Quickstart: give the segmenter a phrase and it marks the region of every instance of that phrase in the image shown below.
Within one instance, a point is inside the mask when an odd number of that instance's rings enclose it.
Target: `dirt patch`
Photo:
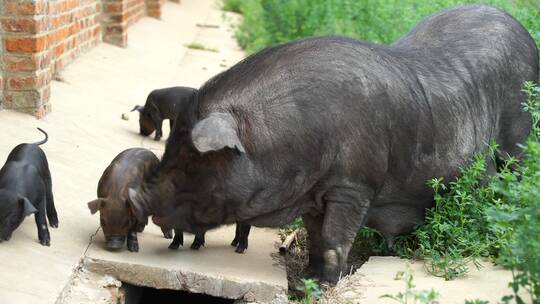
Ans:
[[[289,297],[295,299],[299,299],[303,297],[303,292],[299,290],[303,285],[302,280],[312,277],[308,269],[309,251],[308,253],[309,241],[306,228],[299,228],[294,241],[285,255],[285,262],[289,291]],[[348,258],[349,272],[345,274],[338,284],[343,286],[352,284],[357,278],[351,275],[357,271],[363,264],[369,260],[370,256],[388,256],[393,253],[388,249],[381,236],[374,232],[368,230],[359,233],[354,243]],[[336,292],[340,292],[340,289],[327,288],[329,286],[322,286],[323,294],[328,296],[328,299],[332,298],[332,294]],[[280,236],[283,241],[293,230],[292,229],[281,229]]]

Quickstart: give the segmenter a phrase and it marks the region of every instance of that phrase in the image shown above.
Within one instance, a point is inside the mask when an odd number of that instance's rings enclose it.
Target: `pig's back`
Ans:
[[[118,196],[127,197],[127,191],[131,188],[136,188],[144,181],[144,177],[151,173],[157,166],[159,161],[155,155],[149,150],[141,148],[132,148],[124,151],[117,155],[106,169],[103,174],[99,182],[98,189],[98,197]]]

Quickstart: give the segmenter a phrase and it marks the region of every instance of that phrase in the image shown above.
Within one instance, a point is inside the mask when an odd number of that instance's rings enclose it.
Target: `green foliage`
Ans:
[[[527,84],[524,89],[529,98],[523,107],[532,114],[534,126],[533,133],[524,148],[525,154],[520,164],[515,171],[506,170],[500,174],[500,178],[492,183],[492,188],[501,196],[501,200],[507,203],[506,209],[492,209],[489,214],[492,228],[501,231],[505,231],[501,235],[503,245],[498,262],[512,269],[513,281],[510,285],[514,294],[506,298],[507,304],[512,299],[517,303],[525,303],[526,300],[521,298],[517,291],[524,291],[530,299],[526,302],[540,304],[540,172],[540,146],[538,124],[540,120],[540,87]]]
[[[390,43],[395,41],[414,26],[424,17],[442,9],[468,3],[484,3],[491,4],[506,10],[519,20],[540,44],[540,4],[534,0],[487,0],[483,1],[467,0],[434,0],[430,1],[410,0],[369,0],[363,1],[343,0],[224,0],[224,7],[230,10],[240,11],[244,16],[244,21],[236,34],[240,45],[250,53],[265,47],[304,37],[320,35],[338,34],[378,43]]]
[[[408,264],[405,271],[401,271],[396,274],[395,280],[401,280],[406,283],[406,288],[405,292],[400,292],[394,295],[386,294],[380,297],[383,298],[387,298],[392,299],[400,303],[407,304],[438,304],[439,293],[433,289],[427,290],[414,290],[415,286],[413,282],[414,277],[409,265]]]
[[[486,175],[486,157],[482,155],[476,155],[471,165],[462,171],[462,175],[454,181],[444,185],[439,177],[428,182],[435,192],[435,207],[426,211],[425,222],[417,227],[411,238],[405,238],[396,242],[396,247],[401,253],[406,252],[410,255],[419,257],[425,260],[427,270],[434,275],[452,279],[465,274],[468,270],[467,265],[471,262],[478,265],[477,260],[481,257],[489,257],[497,254],[501,244],[500,236],[501,232],[490,229],[487,214],[488,210],[498,210],[504,206],[496,197],[495,192],[490,187],[488,182],[490,178]]]
[[[218,52],[220,51],[214,48],[210,48],[203,45],[199,43],[192,43],[185,46],[191,49],[195,49],[198,50],[214,52]]]
[[[384,237],[376,230],[365,226],[360,229],[353,243],[352,247],[350,251],[348,260],[353,269],[358,267],[368,260],[370,256],[389,256],[392,252],[387,246]]]
[[[287,227],[284,227],[291,230],[298,229],[304,227],[304,225],[301,217],[297,217],[299,218],[295,218],[293,222],[285,226]]]
[[[320,288],[318,284],[315,280],[311,279],[303,279],[302,282],[303,282],[303,286],[299,289],[304,295],[304,296],[301,301],[302,304],[311,304],[313,303],[321,297],[321,292]]]
[[[224,0],[223,3],[223,10],[228,11],[239,13],[241,12],[241,6],[242,0]]]
[[[534,84],[528,81],[524,85],[523,92],[526,94],[527,98],[526,102],[523,103],[523,110],[531,113],[532,119],[532,140],[537,141],[535,142],[540,142],[540,86]]]

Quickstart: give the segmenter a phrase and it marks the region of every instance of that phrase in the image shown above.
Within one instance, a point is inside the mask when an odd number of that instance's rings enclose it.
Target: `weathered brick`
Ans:
[[[33,19],[35,18],[10,18],[8,17],[1,20],[2,28],[5,32],[22,33],[38,33],[47,29],[47,23],[45,18]]]
[[[47,36],[33,36],[31,37],[26,37],[22,38],[10,37],[4,39],[5,48],[8,52],[21,53],[33,53],[37,52],[42,51],[46,48],[47,44]]]
[[[104,9],[105,12],[110,14],[115,13],[120,13],[125,10],[126,7],[124,3],[122,2],[116,2],[114,3],[106,3]]]
[[[7,90],[18,91],[30,90],[35,89],[39,89],[49,84],[51,79],[50,75],[48,71],[44,71],[40,73],[35,75],[20,76],[16,76],[8,77],[6,83],[7,81]]]
[[[26,1],[14,0],[3,0],[4,4],[4,13],[7,15],[18,15],[22,16],[35,15],[41,15],[46,13],[48,4],[46,0],[30,0]]]
[[[19,56],[7,54],[3,56],[4,71],[9,72],[32,71],[39,69],[40,67],[41,56],[25,55]]]
[[[41,102],[43,95],[42,90],[18,91],[9,91],[5,90],[4,93],[4,107],[11,109],[31,109],[31,112],[34,112],[36,104],[36,102]]]

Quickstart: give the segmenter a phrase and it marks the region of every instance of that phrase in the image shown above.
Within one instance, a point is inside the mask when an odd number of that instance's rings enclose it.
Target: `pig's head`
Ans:
[[[140,134],[144,136],[148,136],[155,130],[155,126],[152,119],[151,115],[149,111],[145,110],[145,106],[136,105],[130,112],[137,111],[139,112],[139,118]]]
[[[39,211],[35,208],[27,198],[19,196],[17,193],[7,190],[0,190],[0,242],[9,240],[11,237],[14,230],[21,224],[25,217]]]
[[[165,153],[157,173],[149,179],[138,189],[129,189],[129,200],[138,219],[143,220],[152,214],[154,223],[163,228],[176,228],[187,232],[198,233],[214,228],[226,222],[231,222],[233,205],[235,200],[231,192],[236,191],[226,184],[232,171],[231,164],[246,151],[237,134],[236,122],[230,113],[212,113],[205,118],[195,123],[178,123],[168,141]]]
[[[88,207],[93,215],[94,214],[99,211],[100,213],[100,225],[103,231],[106,241],[107,248],[113,250],[122,248],[125,242],[127,236],[130,231],[137,223],[136,219],[129,204],[126,200],[115,199],[111,198],[99,198],[88,203]]]

